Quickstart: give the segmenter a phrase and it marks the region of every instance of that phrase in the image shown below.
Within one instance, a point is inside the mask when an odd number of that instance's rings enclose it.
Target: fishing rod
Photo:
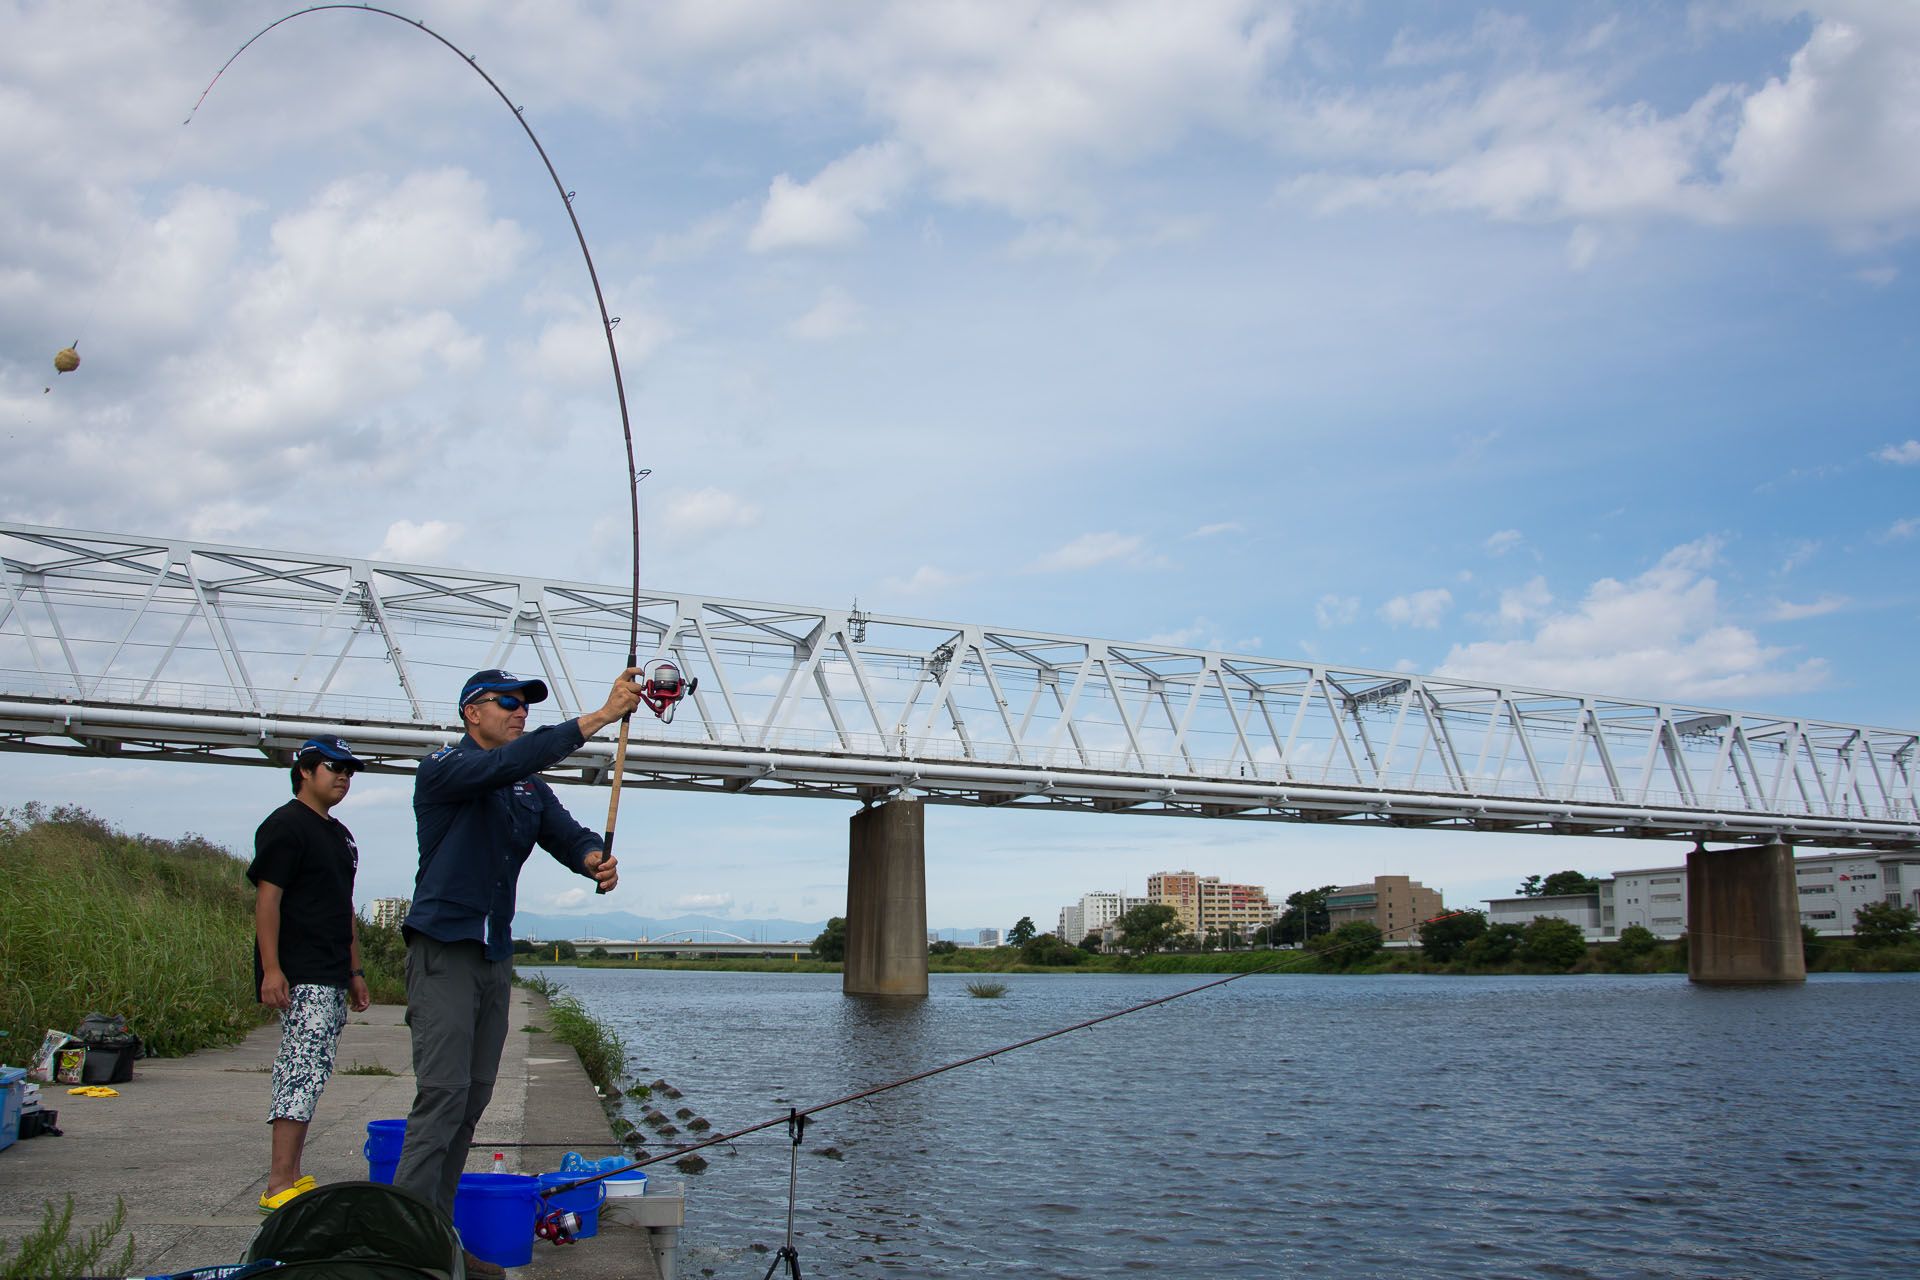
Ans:
[[[422,32],[461,58],[509,109],[538,154],[565,208],[585,264],[600,316],[617,395],[627,470],[632,543],[627,669],[637,668],[640,602],[640,523],[638,487],[650,471],[637,468],[631,420],[614,333],[621,319],[610,314],[588,244],[574,207],[576,192],[564,185],[550,156],[526,118],[524,106],[516,105],[494,78],[478,65],[477,58],[419,20],[370,4],[319,4],[289,13],[266,25],[243,43],[216,72],[181,125],[189,126],[223,75],[253,45],[279,26],[308,14],[331,11],[363,12],[387,17]],[[628,746],[632,713],[623,716],[609,779],[610,793],[602,847],[607,856],[612,854]],[[672,708],[698,681],[679,682],[677,671],[663,689],[654,679],[647,682],[648,704],[658,716],[670,720]],[[55,357],[62,373],[78,365],[78,359],[71,346]],[[658,699],[664,693],[665,715]]]

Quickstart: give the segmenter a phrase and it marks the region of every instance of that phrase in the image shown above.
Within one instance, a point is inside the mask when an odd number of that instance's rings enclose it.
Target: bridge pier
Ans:
[[[928,992],[923,802],[898,799],[861,809],[850,821],[846,947],[843,970],[843,994],[924,997]]]
[[[1687,858],[1688,942],[1688,971],[1690,982],[1705,984],[1775,983],[1804,982],[1806,973],[1791,847],[1778,842],[1760,846],[1746,846],[1710,852],[1698,844]]]

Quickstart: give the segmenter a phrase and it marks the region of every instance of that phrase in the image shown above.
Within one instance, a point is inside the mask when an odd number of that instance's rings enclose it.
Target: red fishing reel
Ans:
[[[554,1209],[537,1218],[534,1233],[537,1238],[550,1241],[557,1245],[575,1243],[580,1226],[579,1217],[572,1212]]]
[[[697,678],[685,678],[672,662],[662,659],[646,665],[641,691],[641,699],[663,723],[671,723],[678,704],[697,689]]]

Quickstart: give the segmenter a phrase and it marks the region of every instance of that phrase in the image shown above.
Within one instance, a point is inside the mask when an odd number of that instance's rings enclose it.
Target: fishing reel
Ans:
[[[646,665],[644,672],[640,698],[663,723],[671,723],[678,704],[697,689],[697,678],[685,678],[671,661],[660,659]]]
[[[560,1245],[575,1243],[580,1227],[579,1216],[574,1212],[556,1209],[543,1214],[536,1221],[534,1231],[535,1237]]]

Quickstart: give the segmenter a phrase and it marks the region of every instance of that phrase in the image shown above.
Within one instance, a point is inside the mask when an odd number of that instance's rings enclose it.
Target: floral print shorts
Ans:
[[[347,992],[342,988],[310,984],[297,984],[291,987],[291,1007],[282,1012],[282,1037],[272,1072],[272,1103],[268,1120],[290,1119],[305,1123],[312,1119],[319,1097],[333,1070],[337,1040],[346,1023],[348,1007]]]

